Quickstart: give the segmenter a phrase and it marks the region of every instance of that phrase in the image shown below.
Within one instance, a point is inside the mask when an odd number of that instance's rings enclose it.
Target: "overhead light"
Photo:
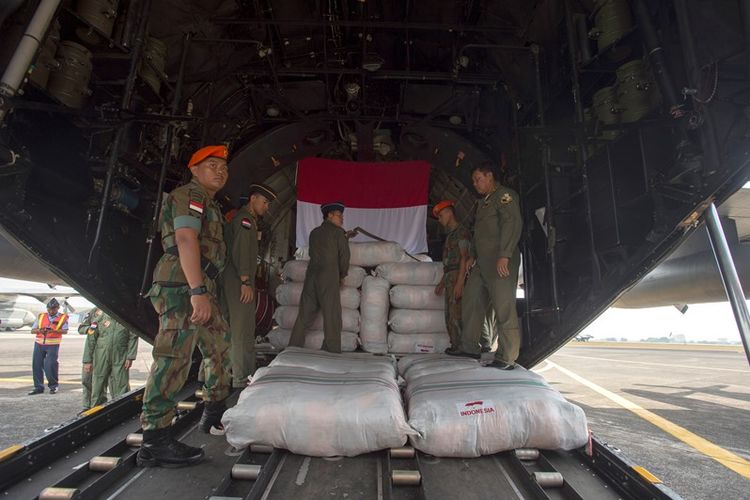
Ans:
[[[354,82],[350,82],[345,84],[344,88],[347,95],[349,99],[352,99],[358,96],[360,89],[360,85]]]
[[[266,111],[267,116],[274,118],[274,117],[278,117],[280,114],[280,109],[275,105],[271,105],[267,106]]]
[[[456,126],[461,124],[462,122],[463,121],[461,116],[455,115],[451,115],[449,118],[449,123]]]
[[[367,54],[364,58],[362,64],[362,68],[370,72],[374,72],[380,70],[382,66],[384,61],[381,57],[376,54]]]

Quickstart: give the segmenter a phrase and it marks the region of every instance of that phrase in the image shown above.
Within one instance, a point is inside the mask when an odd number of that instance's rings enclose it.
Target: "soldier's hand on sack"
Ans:
[[[83,366],[83,371],[88,374],[92,372],[92,363],[84,363]]]
[[[190,297],[190,300],[193,311],[190,320],[193,323],[200,325],[207,323],[211,316],[211,305],[207,295],[203,294],[204,295],[194,295]]]
[[[461,300],[463,291],[463,283],[459,283],[457,282],[454,287],[452,293],[453,291],[453,298],[454,302]]]
[[[357,229],[354,229],[346,232],[346,237],[349,239],[351,239],[355,237],[359,234]]]
[[[129,370],[132,366],[133,360],[129,359],[126,359],[123,366],[125,370]]]
[[[434,290],[435,295],[442,295],[444,290],[444,283],[442,279],[436,286]]]
[[[245,304],[249,304],[253,300],[254,292],[252,287],[248,285],[241,285],[240,294],[240,299],[241,303]]]
[[[496,266],[498,275],[501,277],[507,277],[510,275],[509,264],[509,258],[505,257],[500,257],[497,261]]]

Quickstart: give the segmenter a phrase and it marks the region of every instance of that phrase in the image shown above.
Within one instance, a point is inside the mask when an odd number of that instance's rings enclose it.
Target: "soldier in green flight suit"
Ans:
[[[256,308],[254,279],[256,274],[259,248],[261,237],[257,221],[268,212],[270,202],[277,198],[276,193],[268,187],[261,184],[252,184],[250,188],[250,197],[247,204],[238,210],[231,222],[226,225],[224,235],[228,251],[227,264],[223,273],[223,298],[227,306],[231,335],[232,381],[234,388],[244,388],[247,384],[247,377],[255,372],[255,312]]]
[[[82,388],[83,412],[89,409],[93,406],[92,401],[92,384],[93,370],[91,365],[93,357],[89,346],[88,339],[84,343],[84,351],[82,361]],[[79,324],[78,331],[80,335],[91,335],[98,329],[98,322],[103,312],[99,308],[92,308],[86,315],[81,323]],[[110,394],[112,393],[110,388]]]
[[[436,295],[445,294],[445,319],[451,345],[445,352],[449,354],[456,354],[461,352],[460,348],[462,317],[462,299],[471,246],[471,234],[467,228],[458,222],[454,210],[455,203],[451,200],[443,200],[434,206],[432,214],[446,230],[448,234],[444,244],[442,257],[443,267],[443,276],[440,282],[435,288]]]
[[[480,352],[480,339],[485,319],[493,313],[499,342],[494,361],[490,366],[501,369],[513,369],[520,350],[521,337],[516,309],[516,292],[520,260],[519,242],[522,228],[522,220],[517,193],[497,183],[490,165],[483,165],[473,169],[472,179],[475,189],[483,198],[478,200],[474,220],[472,253],[476,260],[465,287],[462,308],[463,321],[462,336],[462,352],[477,357]]]
[[[318,311],[322,311],[324,326],[324,338],[323,349],[329,352],[341,353],[342,315],[340,293],[340,288],[349,270],[350,252],[347,234],[343,228],[343,213],[345,208],[342,202],[333,202],[320,206],[324,220],[321,225],[311,231],[309,239],[309,249],[310,261],[306,272],[297,319],[292,330],[289,346],[303,347],[305,331],[311,326]]]
[[[159,329],[154,341],[154,360],[145,388],[141,418],[143,442],[136,459],[139,466],[179,466],[197,463],[204,457],[203,450],[177,441],[171,434],[171,423],[175,412],[176,396],[188,377],[193,351],[197,343],[206,364],[203,389],[205,404],[199,427],[205,432],[221,427],[221,417],[225,408],[224,402],[230,391],[230,341],[229,328],[219,308],[216,281],[225,265],[226,249],[223,237],[223,218],[214,196],[226,183],[228,177],[226,145],[203,147],[193,154],[188,164],[192,175],[190,183],[175,189],[164,198],[160,218],[161,236],[165,253],[157,263],[153,277],[153,285],[148,294],[159,317]]]
[[[95,406],[103,404],[107,401],[107,387],[113,399],[129,391],[129,371],[137,353],[138,337],[101,310],[96,310],[100,313],[95,315],[95,321],[87,329],[87,338],[84,350],[83,365],[84,371],[92,374],[90,406]]]

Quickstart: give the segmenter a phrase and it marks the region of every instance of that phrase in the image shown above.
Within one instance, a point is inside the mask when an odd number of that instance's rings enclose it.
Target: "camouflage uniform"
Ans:
[[[144,431],[168,428],[174,415],[175,395],[183,386],[189,373],[192,354],[197,343],[206,364],[203,390],[205,401],[221,401],[228,396],[230,383],[229,328],[221,313],[217,299],[217,284],[206,273],[206,269],[221,271],[225,264],[226,247],[223,238],[222,216],[218,206],[199,183],[193,179],[189,184],[179,187],[165,197],[161,212],[160,223],[164,253],[154,270],[153,285],[148,294],[159,317],[159,330],[154,342],[153,354],[154,362],[146,384],[141,421]],[[188,286],[176,250],[175,231],[180,228],[191,228],[199,232],[199,240],[204,280],[212,307],[211,318],[207,324],[200,326],[189,322],[192,311]]]
[[[512,365],[519,355],[521,340],[516,309],[516,292],[520,260],[519,242],[522,228],[522,221],[517,192],[496,183],[494,190],[478,202],[474,218],[472,256],[476,258],[476,264],[467,281],[462,302],[463,327],[462,350],[476,355],[480,350],[480,339],[486,319],[494,314],[494,320],[500,339],[495,359]],[[496,263],[501,256],[509,258],[510,277],[500,277],[497,272]]]
[[[246,387],[247,377],[255,372],[255,319],[256,302],[255,293],[250,303],[244,305],[240,300],[241,281],[239,276],[249,276],[249,280],[253,282],[252,289],[256,292],[254,281],[257,268],[259,231],[256,218],[246,205],[240,209],[232,220],[225,228],[225,239],[229,252],[226,267],[223,274],[223,297],[228,309],[231,336],[232,382],[234,387]]]
[[[102,312],[96,319],[96,327],[87,329],[87,336],[83,362],[93,364],[90,402],[91,406],[104,404],[107,400],[107,386],[112,397],[115,398],[130,391],[129,378],[129,370],[124,367],[126,360],[135,360],[137,352],[138,337],[113,319],[107,314]]]
[[[323,349],[329,352],[341,353],[342,315],[340,293],[340,283],[348,274],[350,255],[349,243],[344,230],[327,220],[311,231],[309,241],[310,261],[306,273],[301,297],[298,315],[291,334],[289,346],[303,347],[305,331],[310,327],[318,311],[322,312],[324,323],[324,338]]]
[[[471,234],[464,225],[459,224],[456,228],[449,232],[444,243],[442,258],[444,274],[443,280],[445,304],[445,320],[452,348],[459,349],[461,336],[461,299],[454,301],[453,290],[459,276],[462,249],[468,256],[471,245]]]

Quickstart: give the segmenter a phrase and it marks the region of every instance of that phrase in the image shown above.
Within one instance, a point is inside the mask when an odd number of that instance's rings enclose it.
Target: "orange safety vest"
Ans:
[[[50,321],[49,313],[41,313],[38,317],[38,329],[42,330],[46,328],[50,328],[54,331],[45,333],[40,331],[36,336],[36,343],[42,345],[60,345],[62,338],[62,333],[59,333],[60,328],[64,325],[68,318],[67,314],[63,313],[53,325]]]

